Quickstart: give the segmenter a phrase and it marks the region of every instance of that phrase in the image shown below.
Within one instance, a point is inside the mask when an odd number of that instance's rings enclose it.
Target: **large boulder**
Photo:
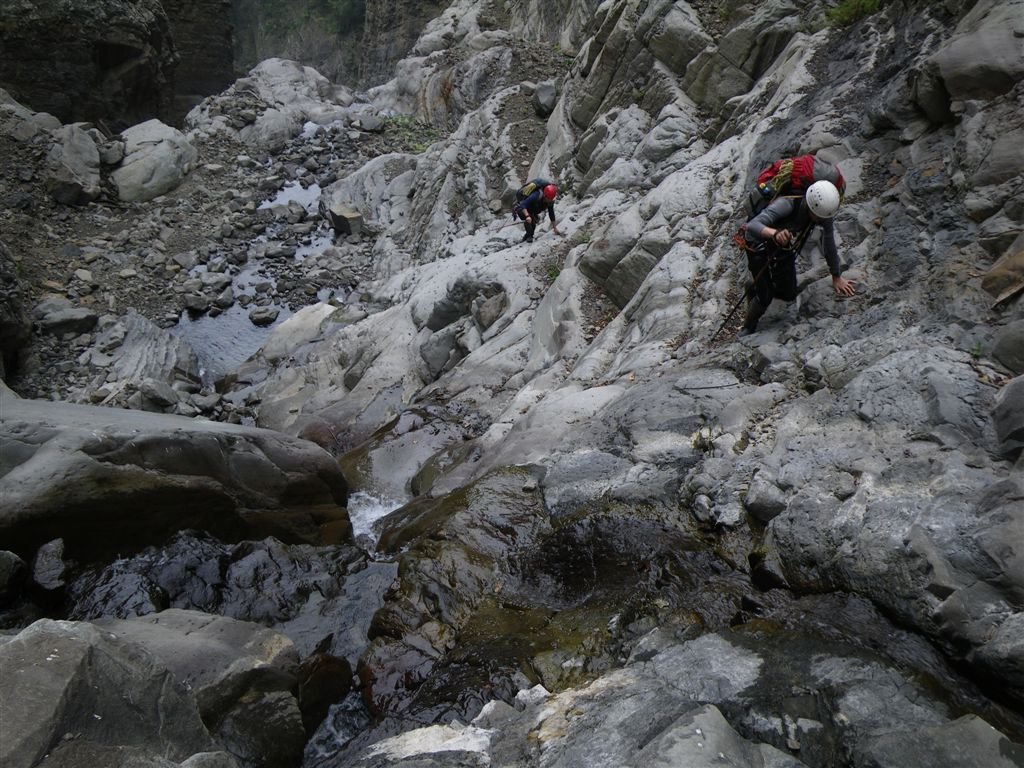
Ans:
[[[173,73],[177,58],[166,13],[159,0],[45,0],[41,2],[5,3],[0,31],[0,84],[34,111],[51,113],[64,122],[101,121],[116,130],[152,117],[165,115],[171,103]]]
[[[1024,376],[1020,376],[1009,382],[1002,390],[994,408],[993,417],[997,433],[1001,441],[1001,448],[1009,453],[1024,448]]]
[[[95,141],[82,124],[69,124],[54,132],[56,141],[52,146],[48,157],[49,173],[48,186],[52,195],[57,202],[67,205],[83,205],[93,201],[99,196],[101,191],[100,166],[100,153]]]
[[[950,98],[956,100],[990,98],[1009,91],[1024,77],[1024,54],[1022,50],[1021,35],[1024,31],[1024,0],[982,0],[960,21],[954,33],[945,45],[931,57],[931,62],[936,69]]]
[[[55,130],[61,128],[61,121],[52,115],[44,112],[34,112],[17,101],[5,90],[0,87],[0,135],[6,135],[19,142],[25,142],[42,133]]]
[[[31,768],[53,751],[74,752],[94,747],[128,747],[147,754],[179,761],[198,753],[213,751],[214,744],[200,718],[194,696],[142,647],[87,623],[62,622],[41,619],[0,646],[0,670],[5,684],[0,687],[0,709],[4,712],[0,738],[0,762],[7,768]],[[63,765],[84,765],[81,761],[65,755]]]
[[[193,611],[171,610],[128,620],[98,620],[95,626],[125,642],[135,643],[147,650],[159,666],[164,667],[195,696],[199,714],[210,732],[246,765],[263,767],[295,765],[301,757],[304,735],[298,703],[292,691],[297,684],[298,654],[293,643],[285,636],[255,624]]]
[[[338,464],[326,451],[309,442],[258,429],[161,414],[60,403],[22,400],[5,388],[0,393],[0,490],[5,502],[0,517],[0,535],[11,550],[28,555],[43,542],[63,537],[69,557],[86,557],[108,553],[126,553],[165,539],[170,533],[197,527],[234,540],[246,534],[274,532],[289,538],[313,538],[324,515],[338,519],[347,499],[347,488]]]
[[[125,155],[120,165],[111,175],[121,201],[136,202],[151,200],[176,188],[195,165],[197,152],[180,131],[153,119],[127,129],[122,134],[125,144]]]
[[[1024,374],[1024,318],[1010,323],[999,331],[995,338],[991,355],[1009,370],[1016,375]]]

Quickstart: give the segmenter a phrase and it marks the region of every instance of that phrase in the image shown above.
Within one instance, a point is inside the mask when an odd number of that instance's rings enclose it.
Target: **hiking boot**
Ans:
[[[521,242],[530,243],[534,242],[533,241],[533,236],[529,234],[525,234],[522,239]]]
[[[764,313],[764,309],[756,296],[749,296],[747,300],[746,311],[742,330],[748,333],[753,333],[756,329],[760,318]]]

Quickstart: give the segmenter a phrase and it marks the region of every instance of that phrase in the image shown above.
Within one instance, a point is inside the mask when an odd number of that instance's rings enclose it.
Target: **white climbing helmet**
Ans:
[[[820,219],[831,219],[836,213],[840,203],[840,196],[836,187],[830,182],[826,180],[814,182],[808,189],[805,196],[811,212]]]

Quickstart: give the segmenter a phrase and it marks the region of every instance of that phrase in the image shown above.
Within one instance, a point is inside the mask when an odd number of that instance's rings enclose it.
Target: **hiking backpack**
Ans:
[[[806,191],[814,182],[826,180],[835,185],[842,199],[845,189],[845,181],[838,167],[811,154],[779,159],[760,172],[754,189],[749,192],[746,203],[746,219],[732,239],[734,244],[742,250],[749,252],[751,249],[745,238],[746,222],[761,212],[774,200],[779,197],[802,197]]]
[[[552,183],[544,179],[538,178],[528,182],[516,192],[512,215],[514,219],[516,218],[524,200],[539,189],[543,189],[546,185]]]
[[[845,190],[845,181],[838,167],[811,154],[777,160],[759,173],[755,190],[750,192],[748,202],[748,219],[760,213],[771,201],[780,196],[802,196],[814,182],[826,180],[834,184],[842,197]]]

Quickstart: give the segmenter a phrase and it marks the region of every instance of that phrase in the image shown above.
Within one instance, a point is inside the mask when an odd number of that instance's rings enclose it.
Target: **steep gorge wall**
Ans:
[[[5,3],[0,21],[0,86],[34,110],[52,113],[63,122],[101,121],[116,130],[152,117],[168,117],[172,103],[174,71],[178,60],[168,16],[159,0],[96,0],[61,3],[51,0],[30,3]]]
[[[5,3],[0,24],[0,85],[35,110],[51,113],[66,123],[81,121],[99,122],[116,131],[154,117],[171,124],[180,124],[187,111],[202,98],[225,89],[234,79],[230,0],[161,0],[74,2]]]
[[[549,2],[531,2],[527,0],[515,0],[507,4],[510,18],[508,28],[511,33],[529,40],[555,43],[566,51],[575,52],[582,41],[584,34],[595,15],[594,3],[578,0],[553,0]]]
[[[235,28],[234,51],[236,66],[244,72],[267,58],[279,57],[291,59],[313,68],[334,82],[351,87],[365,89],[385,82],[393,76],[396,63],[411,52],[425,26],[450,4],[447,0],[429,0],[422,2],[407,0],[353,0],[347,3],[328,4],[314,0],[303,0],[284,6],[273,6],[260,0],[229,0],[229,14]]]
[[[435,18],[449,3],[444,0],[433,0],[426,2],[415,2],[411,0],[366,0],[365,19],[361,40],[359,44],[360,54],[357,58],[354,85],[366,87],[382,83],[393,77],[395,64],[410,52],[428,21]]]
[[[172,109],[172,121],[177,125],[190,108],[206,96],[221,92],[235,80],[232,26],[230,17],[231,0],[162,0],[170,23],[172,36],[180,58],[174,73],[174,93]]]

